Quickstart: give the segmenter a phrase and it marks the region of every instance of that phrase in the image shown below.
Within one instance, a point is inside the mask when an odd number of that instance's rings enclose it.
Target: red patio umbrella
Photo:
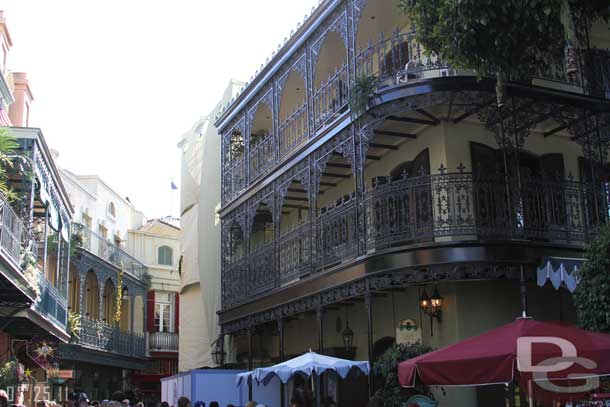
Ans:
[[[572,391],[565,390],[565,394],[581,394],[587,390],[585,380],[575,378],[574,374],[590,377],[610,374],[610,335],[585,331],[567,323],[555,322],[542,322],[529,318],[520,318],[513,322],[483,334],[403,362],[398,367],[399,383],[405,387],[413,387],[419,382],[426,385],[452,386],[469,385],[474,386],[507,383],[515,381],[532,394],[532,388],[527,389],[532,379],[538,388],[533,390],[547,395],[550,391],[548,384],[567,385],[565,379],[570,379],[569,384],[573,387]]]

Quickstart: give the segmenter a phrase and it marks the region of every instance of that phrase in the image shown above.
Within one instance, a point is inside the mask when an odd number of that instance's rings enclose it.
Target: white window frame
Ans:
[[[154,326],[155,332],[165,332],[162,330],[163,324],[163,309],[168,306],[169,310],[169,325],[167,333],[171,333],[175,332],[174,328],[175,298],[174,293],[157,291],[155,294],[155,304],[154,311],[155,315],[153,317],[155,320],[156,318],[157,305],[159,305],[160,313],[159,323],[159,327]],[[167,301],[160,301],[157,296],[162,294],[163,295],[167,295],[171,298]],[[152,322],[155,324],[156,320]]]

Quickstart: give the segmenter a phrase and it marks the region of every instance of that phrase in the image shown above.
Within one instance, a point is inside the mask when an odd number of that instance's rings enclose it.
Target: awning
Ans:
[[[360,372],[365,375],[369,374],[370,369],[368,361],[354,361],[336,358],[318,354],[313,352],[308,352],[298,357],[270,367],[262,368],[258,368],[250,372],[238,374],[236,378],[236,383],[238,387],[243,383],[249,383],[254,379],[257,383],[267,385],[273,377],[278,377],[284,385],[295,375],[299,375],[308,377],[313,374],[320,375],[327,371],[333,371],[337,373],[340,378],[345,379],[351,371]]]
[[[537,272],[537,280],[538,286],[543,287],[549,280],[557,291],[563,284],[570,292],[574,292],[580,280],[576,273],[582,266],[585,260],[580,258],[547,257],[545,258],[542,266],[538,267]]]

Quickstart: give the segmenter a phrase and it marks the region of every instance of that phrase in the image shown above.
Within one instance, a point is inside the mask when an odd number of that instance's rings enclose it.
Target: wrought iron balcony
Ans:
[[[223,265],[222,280],[223,307],[227,307],[308,274],[354,260],[359,255],[368,255],[391,248],[419,244],[430,244],[452,241],[521,240],[553,244],[568,244],[582,247],[594,234],[597,226],[610,220],[610,192],[606,185],[564,179],[521,176],[519,180],[499,174],[478,178],[468,171],[395,178],[377,178],[372,187],[365,190],[359,203],[352,193],[330,206],[317,211],[312,228],[308,222],[280,235],[277,244],[269,242],[252,250],[250,254]]]
[[[415,31],[404,33],[396,30],[391,37],[385,37],[381,33],[377,42],[370,42],[366,48],[357,53],[355,61],[355,71],[357,76],[374,76],[378,78],[382,86],[390,86],[396,84],[407,83],[412,80],[444,76],[451,76],[458,75],[458,71],[436,57],[426,55],[423,48],[415,39]],[[551,65],[547,68],[538,72],[533,82],[541,86],[546,82],[567,86],[566,90],[572,90],[576,92],[603,98],[610,98],[610,52],[606,50],[594,49],[588,50],[566,51],[568,55],[565,62]]]
[[[249,162],[250,166],[250,179],[254,180],[268,172],[274,161],[274,153],[275,149],[274,144],[274,137],[272,132],[258,137],[258,140],[254,142],[249,154],[250,154]],[[255,137],[253,134],[251,137]]]
[[[286,120],[279,126],[279,142],[280,156],[283,157],[302,141],[308,138],[308,134],[307,103],[305,102],[286,118]]]
[[[179,338],[177,333],[162,332],[152,332],[148,334],[149,351],[178,351],[179,342]]]
[[[347,64],[337,69],[315,92],[313,100],[315,123],[316,130],[342,110],[347,108],[348,102],[348,67]]]
[[[119,329],[118,326],[112,326],[104,322],[91,319],[83,316],[81,319],[81,325],[80,338],[72,338],[72,343],[97,350],[116,353],[127,356],[142,358],[146,357],[145,338],[144,334],[124,332]]]
[[[133,257],[116,245],[110,242],[102,236],[94,232],[82,224],[73,223],[73,235],[78,236],[72,240],[77,246],[82,248],[111,263],[134,277],[138,280],[141,280],[147,272],[147,267],[138,260]]]
[[[36,310],[62,327],[65,327],[67,323],[67,300],[51,282],[46,279],[44,275],[40,273],[38,278],[40,294],[37,301],[34,306]]]
[[[0,196],[0,221],[1,225],[0,234],[0,249],[5,256],[12,262],[15,267],[19,268],[20,260],[21,245],[22,241],[27,235],[24,225],[20,218],[3,196]]]

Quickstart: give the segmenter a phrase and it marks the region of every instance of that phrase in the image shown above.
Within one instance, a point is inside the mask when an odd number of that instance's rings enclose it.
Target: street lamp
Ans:
[[[442,318],[442,310],[443,298],[440,294],[436,286],[433,292],[432,297],[428,297],[425,287],[420,296],[420,307],[423,313],[427,314],[430,318],[430,322],[431,336],[433,336],[433,318],[436,318],[439,323],[441,322]]]
[[[215,342],[215,344],[214,348],[212,352],[212,356],[214,361],[218,366],[223,367],[226,354],[226,353],[223,348],[224,336],[221,334]]]

